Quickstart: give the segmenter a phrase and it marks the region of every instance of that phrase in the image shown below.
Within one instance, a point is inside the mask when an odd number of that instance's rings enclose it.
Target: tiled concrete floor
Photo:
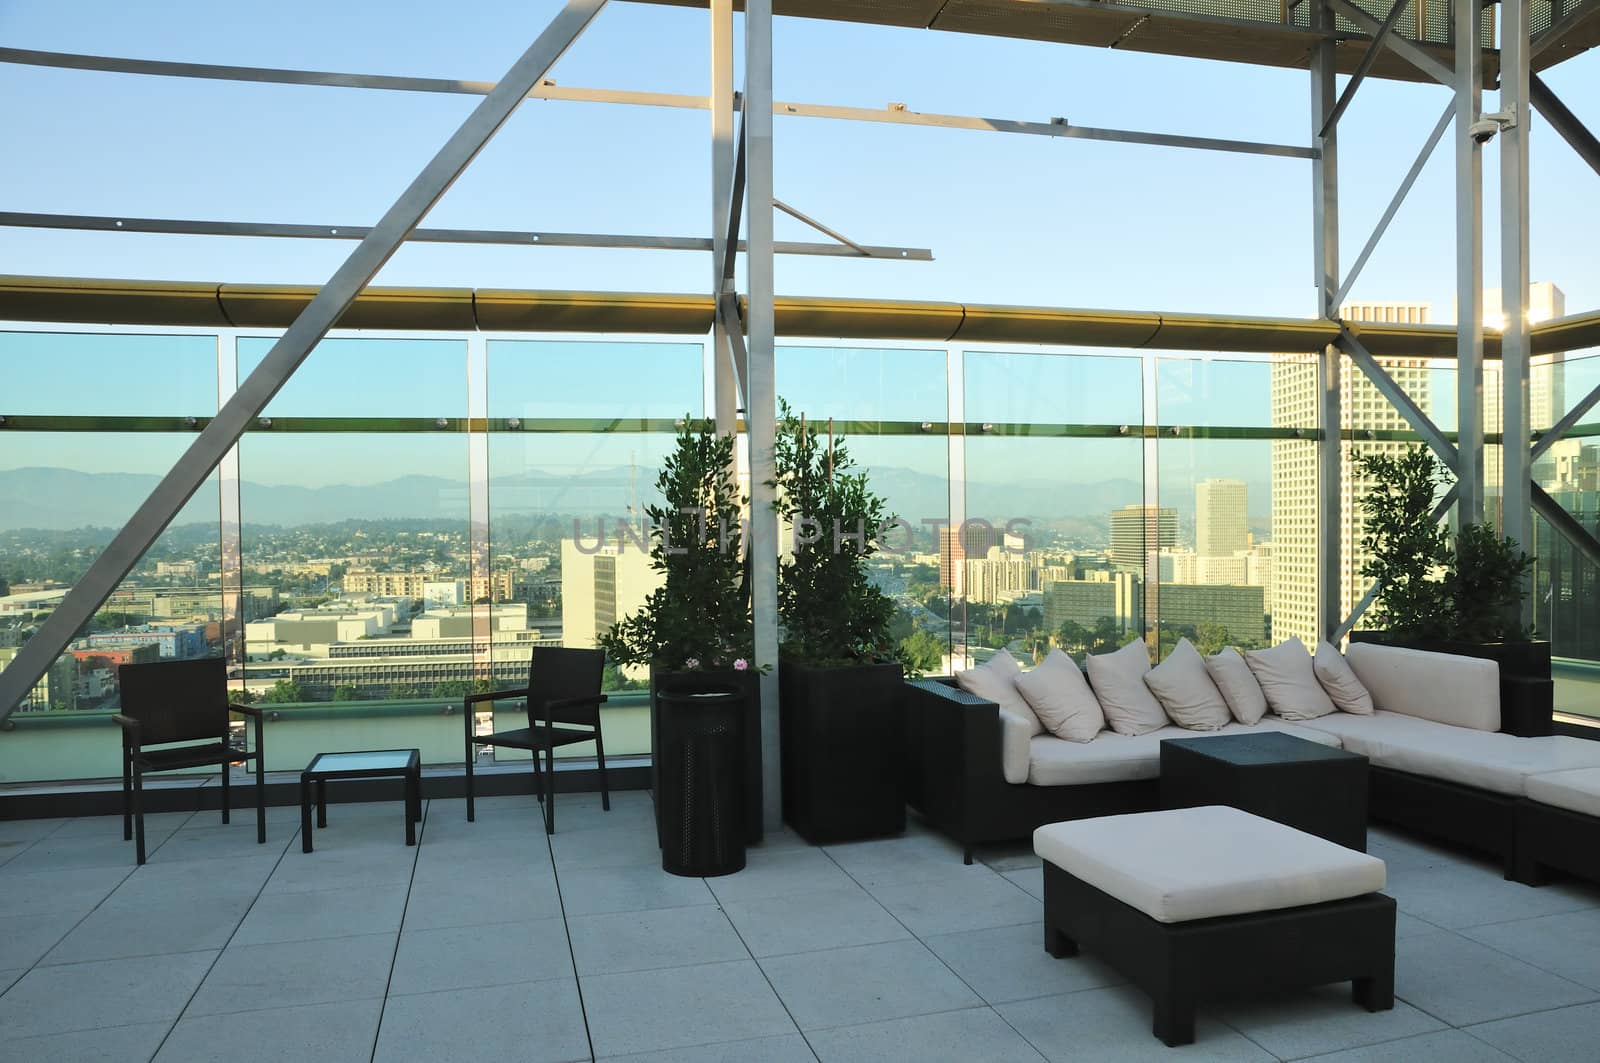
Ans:
[[[272,810],[268,845],[257,846],[248,812],[224,829],[214,813],[150,817],[151,862],[136,871],[117,818],[0,823],[0,988],[0,1061],[468,1061],[554,1061],[620,1058],[667,1061],[1216,1060],[1592,1061],[1600,1057],[1600,889],[1560,884],[1534,890],[1504,881],[1489,863],[1375,830],[1371,849],[1386,860],[1401,913],[1396,1009],[1372,1016],[1350,1004],[1346,986],[1292,994],[1206,1012],[1194,1047],[1169,1051],[1151,1036],[1149,1003],[1092,958],[1050,960],[1039,944],[1041,870],[1026,849],[990,850],[971,868],[945,840],[917,826],[903,838],[816,849],[782,833],[754,852],[744,873],[702,882],[661,873],[645,793],[620,794],[606,815],[593,794],[560,799],[560,832],[547,844],[528,798],[486,799],[471,826],[459,801],[430,802],[418,848],[403,847],[399,803],[336,805],[312,855],[300,853],[295,810]]]

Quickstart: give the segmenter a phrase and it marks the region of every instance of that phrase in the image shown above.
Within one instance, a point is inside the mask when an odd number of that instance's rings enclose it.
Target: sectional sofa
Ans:
[[[1550,867],[1600,879],[1600,758],[1600,743],[1567,736],[1526,737],[1502,732],[1498,667],[1494,661],[1374,644],[1353,644],[1344,660],[1369,695],[1372,713],[1337,711],[1290,721],[1270,712],[1254,724],[1234,722],[1208,732],[1171,725],[1134,736],[1102,731],[1086,742],[1033,733],[1017,715],[944,679],[911,681],[906,694],[908,800],[930,823],[962,844],[968,862],[975,844],[1022,838],[1044,823],[1158,808],[1159,745],[1163,739],[1272,729],[1361,753],[1371,761],[1370,818],[1491,853],[1505,863],[1508,877],[1536,884]]]

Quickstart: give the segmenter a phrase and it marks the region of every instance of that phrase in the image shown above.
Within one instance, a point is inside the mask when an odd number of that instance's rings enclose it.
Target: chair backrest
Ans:
[[[546,701],[598,696],[602,691],[605,657],[604,649],[537,647],[531,650],[528,709],[531,723],[547,720],[545,705]],[[595,724],[598,719],[598,705],[590,705],[554,710],[553,719],[559,723]]]
[[[220,657],[121,665],[118,670],[122,713],[141,722],[141,741],[146,745],[205,739],[218,739],[226,735],[228,727],[228,702],[226,661]]]

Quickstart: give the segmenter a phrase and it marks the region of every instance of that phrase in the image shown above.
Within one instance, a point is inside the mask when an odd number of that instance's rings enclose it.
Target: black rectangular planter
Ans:
[[[651,668],[651,732],[652,750],[659,748],[658,723],[655,695],[659,689],[691,693],[730,688],[741,691],[745,699],[743,716],[744,788],[745,839],[747,844],[758,844],[763,838],[762,809],[763,778],[761,752],[760,675],[755,670],[689,671],[668,671]],[[658,770],[652,757],[651,786],[653,792],[659,792]]]
[[[784,820],[809,843],[820,844],[897,834],[905,830],[903,675],[899,664],[866,664],[836,668],[819,668],[785,660],[780,669],[780,710],[783,775]]]
[[[1350,641],[1391,646],[1495,660],[1500,668],[1501,732],[1527,737],[1551,735],[1553,720],[1553,685],[1551,665],[1551,646],[1548,640],[1509,641],[1482,643],[1448,639],[1404,639],[1379,630],[1349,632]]]

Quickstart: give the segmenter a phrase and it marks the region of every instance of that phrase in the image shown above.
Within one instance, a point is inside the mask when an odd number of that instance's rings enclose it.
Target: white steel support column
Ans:
[[[1501,0],[1500,109],[1514,115],[1514,123],[1502,131],[1500,144],[1502,305],[1506,317],[1502,335],[1503,436],[1502,451],[1502,534],[1515,540],[1525,552],[1533,553],[1530,478],[1530,325],[1527,314],[1530,279],[1529,250],[1529,178],[1530,66],[1529,62],[1530,4],[1525,0]],[[1524,599],[1522,624],[1532,623],[1532,601]]]
[[[1480,36],[1481,8],[1477,0],[1454,0],[1456,143],[1457,368],[1458,476],[1459,487],[1456,526],[1483,519],[1483,321],[1482,158],[1481,145],[1471,136],[1471,128],[1481,115],[1482,63]]]
[[[733,191],[734,158],[732,0],[710,0],[710,120],[712,159],[712,291],[720,307],[723,294],[733,290],[723,274],[727,238],[726,230]],[[739,400],[727,327],[719,313],[714,316],[712,339],[715,425],[719,434],[736,435]]]
[[[1335,295],[1339,288],[1337,122],[1329,122],[1337,99],[1335,45],[1330,37],[1315,47],[1311,54],[1311,129],[1317,154],[1312,164],[1314,273],[1319,317],[1337,319]],[[1318,448],[1317,563],[1318,628],[1321,635],[1331,638],[1342,618],[1341,573],[1341,537],[1342,465],[1340,368],[1342,359],[1337,346],[1325,347],[1319,365],[1319,425],[1321,432]],[[1323,0],[1311,0],[1313,28],[1331,32],[1335,20]]]
[[[750,462],[750,533],[749,544],[756,662],[767,669],[761,680],[763,822],[769,831],[782,827],[778,699],[778,603],[777,594],[778,526],[773,486],[776,405],[773,231],[773,69],[771,0],[747,0],[745,15],[746,90],[744,112],[746,167],[748,369],[746,415]]]

